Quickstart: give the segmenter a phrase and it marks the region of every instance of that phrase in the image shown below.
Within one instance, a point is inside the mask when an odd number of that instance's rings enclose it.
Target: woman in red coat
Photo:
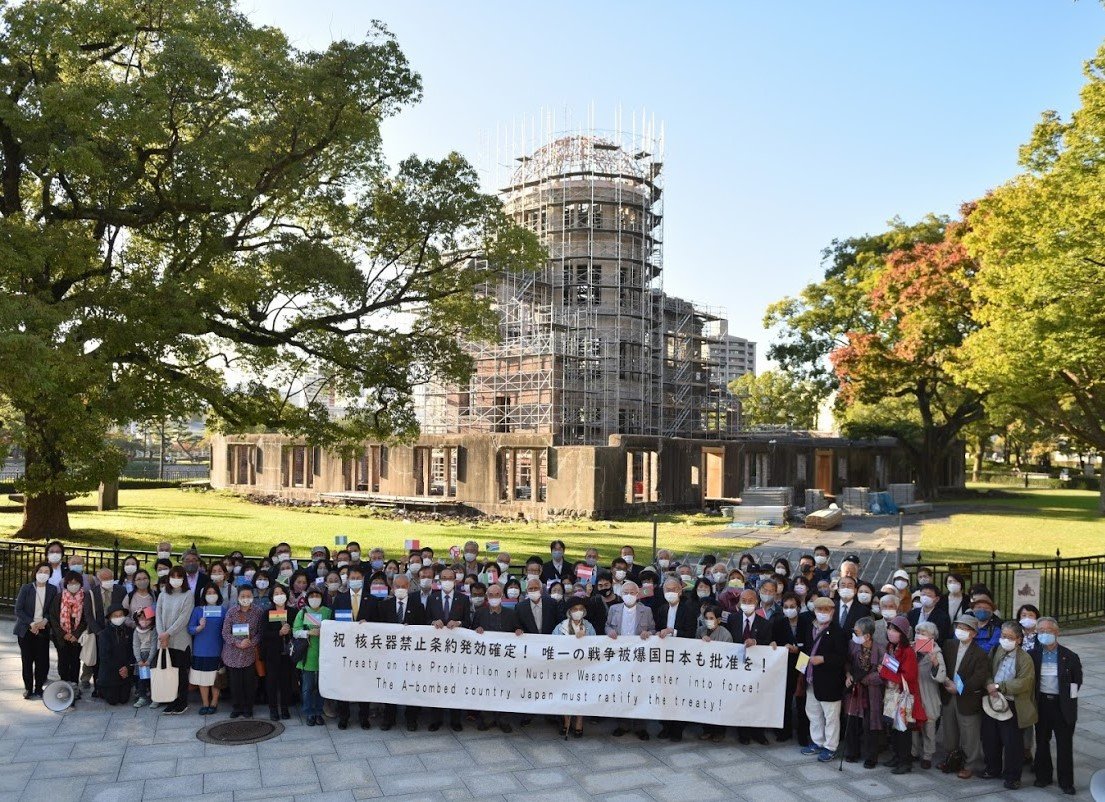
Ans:
[[[912,716],[915,722],[925,722],[926,714],[921,701],[917,657],[910,645],[911,627],[906,617],[899,615],[892,619],[887,626],[888,645],[879,673],[886,684],[886,694],[890,695],[895,690],[902,691],[907,689],[913,696]],[[885,765],[893,768],[893,774],[909,773],[912,769],[912,736],[910,730],[911,724],[903,725],[887,718],[886,727],[894,755]]]

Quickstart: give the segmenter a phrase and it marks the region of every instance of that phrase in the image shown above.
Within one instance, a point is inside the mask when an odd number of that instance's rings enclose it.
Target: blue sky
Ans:
[[[762,368],[769,334],[761,328],[765,306],[820,277],[820,252],[832,239],[877,230],[895,214],[911,221],[930,211],[949,213],[1015,174],[1017,151],[1045,108],[1069,114],[1077,105],[1083,65],[1105,38],[1105,9],[1091,0],[856,2],[593,2],[520,3],[495,0],[374,2],[351,0],[243,0],[242,7],[256,22],[280,26],[300,48],[320,48],[333,38],[361,39],[375,17],[391,28],[424,83],[424,100],[387,125],[384,146],[393,162],[411,153],[434,157],[456,149],[478,164],[486,162],[487,142],[497,128],[548,109],[579,122],[593,108],[597,127],[611,127],[615,112],[645,109],[666,125],[665,290],[728,310],[731,332],[759,340]]]

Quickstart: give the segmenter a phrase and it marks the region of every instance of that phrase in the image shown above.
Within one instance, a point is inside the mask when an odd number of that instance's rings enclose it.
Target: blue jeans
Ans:
[[[302,706],[301,713],[305,716],[319,716],[323,714],[321,698],[318,687],[318,671],[302,670]]]

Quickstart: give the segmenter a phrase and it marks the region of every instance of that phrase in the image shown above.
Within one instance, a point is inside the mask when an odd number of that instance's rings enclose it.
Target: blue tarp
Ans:
[[[890,493],[886,491],[871,493],[870,500],[869,511],[873,514],[897,514],[899,510]]]

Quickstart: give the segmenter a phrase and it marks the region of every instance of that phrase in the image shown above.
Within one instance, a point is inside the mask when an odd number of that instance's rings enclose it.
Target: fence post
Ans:
[[[119,557],[120,553],[119,548],[119,539],[115,537],[113,545],[113,574],[117,579],[119,576]]]
[[[987,584],[993,594],[998,595],[996,575],[996,551],[992,550],[991,555],[990,568],[990,572]],[[994,599],[995,606],[1000,603],[999,599]]]
[[[1061,571],[1062,565],[1060,549],[1056,548],[1055,570],[1054,593],[1055,600],[1054,603],[1054,616],[1056,620],[1060,620],[1062,607],[1061,602],[1061,590],[1062,586],[1061,579]]]

